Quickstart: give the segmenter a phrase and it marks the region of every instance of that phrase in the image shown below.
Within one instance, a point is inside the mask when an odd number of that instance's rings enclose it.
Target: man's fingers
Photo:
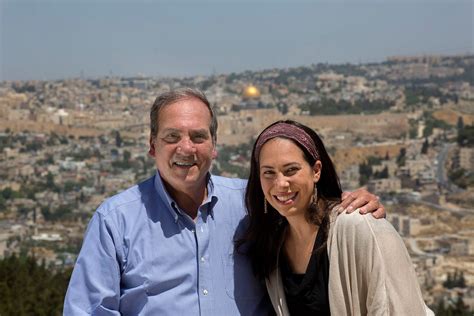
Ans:
[[[385,218],[386,216],[386,214],[384,206],[381,203],[380,206],[376,211],[375,210],[372,214],[373,217],[378,219]]]
[[[347,213],[351,213],[355,210],[360,208],[364,206],[364,207],[371,206],[367,208],[367,212],[369,210],[374,210],[374,205],[370,206],[370,203],[374,203],[374,202],[374,201],[369,200],[366,196],[359,196],[359,197],[355,199],[348,205],[346,209]],[[377,202],[375,202],[375,203],[379,203]]]
[[[376,211],[380,206],[381,205],[378,200],[371,200],[366,204],[361,205],[363,206],[358,207],[360,213],[363,214],[367,214],[367,213]]]
[[[371,214],[376,218],[382,218],[386,217],[385,207],[379,202],[379,197],[375,195],[370,193],[364,189],[359,189],[353,192],[343,192],[342,196],[342,200],[337,210],[340,213],[344,212],[351,213],[357,209],[361,214],[373,213]]]
[[[341,211],[339,213],[345,210],[352,202],[355,198],[351,192],[343,192],[341,198],[341,202],[339,206]]]
[[[347,198],[351,195],[351,192],[347,191],[343,191],[345,192],[342,192],[341,199],[343,200]]]

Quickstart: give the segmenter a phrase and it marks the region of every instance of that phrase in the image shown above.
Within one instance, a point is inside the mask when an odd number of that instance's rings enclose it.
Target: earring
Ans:
[[[267,201],[265,197],[264,199],[264,214],[267,214],[268,212]]]
[[[317,204],[318,198],[318,191],[316,183],[314,185],[313,203],[316,204]]]

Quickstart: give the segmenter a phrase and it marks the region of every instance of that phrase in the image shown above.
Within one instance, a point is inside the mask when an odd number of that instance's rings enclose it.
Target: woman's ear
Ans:
[[[317,160],[313,166],[314,176],[313,174],[313,179],[314,183],[317,183],[319,180],[321,175],[322,165],[320,160]]]

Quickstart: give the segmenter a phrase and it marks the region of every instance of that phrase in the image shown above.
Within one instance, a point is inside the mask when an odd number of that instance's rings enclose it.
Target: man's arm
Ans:
[[[348,213],[358,210],[362,214],[372,213],[375,218],[384,218],[386,215],[385,209],[383,205],[379,200],[378,196],[372,194],[365,189],[360,188],[352,192],[343,192],[342,197],[342,201],[339,207],[338,212],[340,213],[344,211]]]
[[[107,227],[100,213],[96,212],[90,222],[85,235],[82,247],[74,268],[67,291],[64,304],[63,315],[120,315],[119,311],[120,287],[120,271],[113,239],[111,227]]]

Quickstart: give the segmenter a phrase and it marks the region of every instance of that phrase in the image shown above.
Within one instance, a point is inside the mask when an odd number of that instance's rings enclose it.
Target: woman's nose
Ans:
[[[275,183],[277,187],[285,188],[289,186],[289,184],[288,179],[284,176],[280,174],[281,175],[278,175],[275,181],[277,182]]]

